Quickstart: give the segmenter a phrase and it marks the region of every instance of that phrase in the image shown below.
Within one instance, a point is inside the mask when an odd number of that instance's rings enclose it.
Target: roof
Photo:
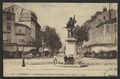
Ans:
[[[99,11],[95,13],[96,16],[101,14],[103,12]]]
[[[112,18],[114,19],[109,20],[99,24],[100,25],[95,26],[98,28],[101,26],[105,24],[116,23],[117,23],[117,19],[116,18]]]
[[[4,11],[3,9],[3,13],[8,13],[16,15],[15,14],[15,13],[7,11]]]
[[[31,12],[31,10],[26,9],[19,6],[15,4],[13,5],[8,7],[4,9],[4,10],[8,9],[12,7],[18,7],[26,10]]]
[[[41,29],[41,26],[38,22],[37,20],[37,24]]]
[[[36,13],[30,10],[31,14],[35,17],[37,18]]]
[[[24,26],[31,30],[31,28],[24,24],[16,23],[15,22],[15,26],[20,25],[20,26]]]
[[[28,11],[32,13],[30,14],[32,14],[36,17],[37,17],[35,13],[35,12],[32,11],[19,6],[15,4],[13,5],[8,7],[4,9],[4,10],[8,9],[12,7],[18,7]]]
[[[5,43],[2,45],[9,46],[14,46],[18,44],[16,43]]]
[[[90,16],[93,17],[93,19],[92,18],[86,21],[86,22],[93,22],[98,17],[101,16],[103,13],[109,12],[109,11],[116,11],[117,10],[111,9],[104,12],[99,11],[95,13],[93,16]],[[96,17],[96,18],[95,18]]]
[[[117,43],[101,43],[99,44],[92,44],[87,47],[89,47],[102,46],[117,46]]]
[[[117,47],[115,46],[113,47],[92,47],[94,48],[90,49],[96,53],[101,53],[103,51],[104,52],[108,52],[109,53],[111,51],[117,51]]]
[[[64,41],[68,41],[66,42],[70,41],[75,42],[77,40],[74,38],[68,38]]]

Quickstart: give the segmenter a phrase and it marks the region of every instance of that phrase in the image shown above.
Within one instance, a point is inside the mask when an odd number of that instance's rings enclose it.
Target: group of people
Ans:
[[[66,55],[65,54],[64,59],[65,64],[74,64],[74,59],[73,55],[68,56]]]
[[[74,58],[73,55],[67,56],[66,54],[64,57],[64,64],[72,64],[73,66],[74,62]],[[54,65],[56,65],[58,61],[57,60],[57,56],[54,56],[54,61],[53,59]]]

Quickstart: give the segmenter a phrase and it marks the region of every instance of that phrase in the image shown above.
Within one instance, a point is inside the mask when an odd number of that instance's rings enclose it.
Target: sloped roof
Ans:
[[[114,18],[110,20],[109,20],[99,24],[100,25],[95,26],[98,28],[103,25],[105,24],[116,23],[118,21],[116,20],[118,19]]]
[[[31,30],[31,28],[24,24],[16,23],[15,22],[15,26],[21,25],[19,26],[24,26]]]
[[[8,13],[16,15],[15,14],[15,13],[7,11],[4,11],[3,9],[3,13]]]

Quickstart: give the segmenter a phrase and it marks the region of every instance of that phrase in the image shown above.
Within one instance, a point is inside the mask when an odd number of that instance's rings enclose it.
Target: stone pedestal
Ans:
[[[69,56],[71,55],[76,56],[77,52],[76,54],[76,39],[71,37],[72,38],[67,38],[66,41],[66,49],[65,53],[68,57]]]

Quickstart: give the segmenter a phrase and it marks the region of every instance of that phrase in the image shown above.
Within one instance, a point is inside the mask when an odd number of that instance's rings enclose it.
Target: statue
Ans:
[[[71,16],[67,24],[67,27],[66,27],[68,31],[68,37],[73,37],[73,30],[75,26],[73,25],[76,23],[75,16],[75,14],[73,19]]]

